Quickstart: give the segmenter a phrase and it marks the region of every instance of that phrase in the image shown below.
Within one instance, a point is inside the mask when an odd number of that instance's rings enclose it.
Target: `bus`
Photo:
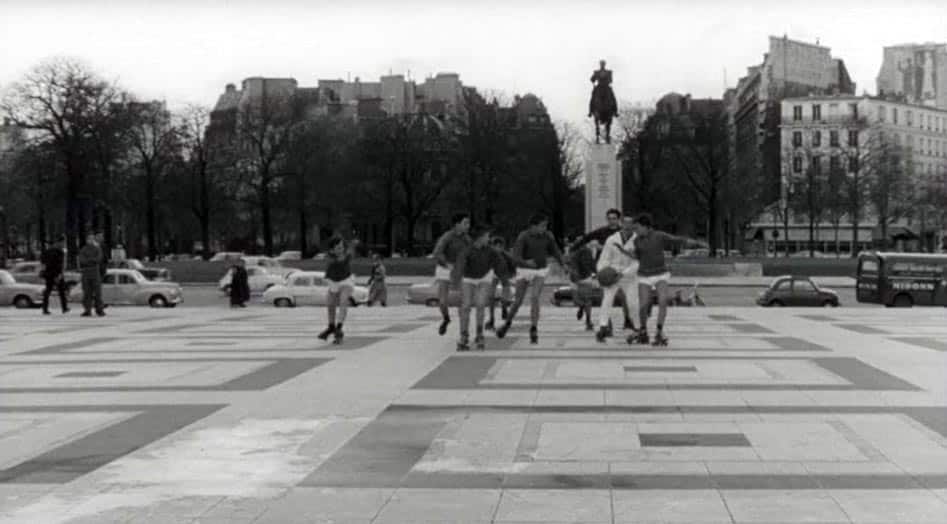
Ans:
[[[947,306],[947,255],[915,253],[894,253],[874,252],[859,254],[856,278],[856,298],[858,302],[883,304],[887,307],[911,307],[915,305],[940,306]]]

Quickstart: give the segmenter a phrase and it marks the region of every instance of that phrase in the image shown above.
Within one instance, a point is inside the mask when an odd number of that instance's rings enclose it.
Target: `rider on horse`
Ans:
[[[589,117],[593,117],[595,113],[605,117],[618,115],[616,98],[611,88],[612,78],[612,71],[605,68],[606,62],[600,59],[600,69],[594,71],[590,79],[594,85],[589,107]]]

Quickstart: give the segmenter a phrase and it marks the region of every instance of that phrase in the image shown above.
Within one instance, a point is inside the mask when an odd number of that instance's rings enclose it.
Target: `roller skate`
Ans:
[[[469,338],[466,333],[462,333],[460,339],[457,344],[457,351],[461,352],[470,350],[469,342]]]
[[[444,317],[438,329],[438,334],[441,336],[445,335],[447,331],[447,328],[451,320],[447,317]]]
[[[595,336],[596,341],[600,343],[605,343],[607,336],[607,328],[603,326],[598,328],[598,330]]]
[[[630,334],[626,340],[627,344],[636,344],[647,345],[651,342],[648,334],[646,330],[642,329],[631,335]]]
[[[595,329],[592,323],[588,322],[587,322],[585,326],[585,330],[588,331],[594,331]]]
[[[497,338],[501,339],[504,338],[511,326],[509,318],[505,323],[498,328],[496,332]]]
[[[484,329],[488,331],[495,331],[495,325],[493,320],[488,320],[484,326]]]
[[[578,307],[576,314],[576,320],[582,320],[582,318],[584,314],[584,307]]]
[[[613,336],[613,325],[611,320],[609,319],[608,325],[605,329],[605,338],[609,338]]]
[[[344,336],[341,323],[338,323],[335,328],[334,333],[334,338],[333,343],[337,345],[342,343]]]
[[[530,329],[529,333],[530,343],[533,344],[537,344],[538,342],[538,330],[536,326],[532,326]]]
[[[476,350],[480,351],[484,351],[485,349],[485,342],[484,338],[482,334],[478,334],[474,339],[474,343]]]
[[[329,336],[333,334],[335,330],[336,329],[334,325],[329,325],[328,327],[321,332],[317,337],[321,340],[327,340]]]
[[[656,332],[653,342],[653,346],[658,347],[660,346],[665,348],[668,344],[668,340],[660,330]]]

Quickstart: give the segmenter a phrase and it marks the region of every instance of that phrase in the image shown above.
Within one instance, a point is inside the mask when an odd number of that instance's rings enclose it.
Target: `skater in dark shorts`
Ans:
[[[517,265],[516,288],[515,299],[503,326],[497,329],[497,338],[503,338],[511,326],[517,312],[524,300],[527,290],[530,289],[531,325],[529,334],[532,345],[538,343],[538,324],[540,313],[540,299],[544,283],[549,270],[548,261],[550,257],[554,258],[562,267],[566,267],[560,250],[552,234],[547,230],[548,218],[541,213],[530,218],[529,227],[518,236],[513,249],[513,257]]]
[[[502,257],[490,244],[491,227],[487,226],[479,226],[472,232],[473,244],[459,256],[454,271],[454,280],[461,287],[460,336],[457,346],[457,351],[466,351],[470,349],[469,342],[470,309],[476,307],[475,320],[476,333],[474,343],[477,350],[485,350],[484,333],[484,315],[486,306],[494,294],[496,272],[503,263]]]
[[[473,243],[468,234],[470,226],[470,216],[462,212],[452,216],[452,229],[444,233],[438,240],[435,246],[433,254],[437,264],[435,270],[435,280],[438,296],[438,305],[443,318],[438,330],[438,334],[443,336],[446,332],[450,319],[448,304],[449,290],[451,283],[451,274],[458,256]]]
[[[658,307],[657,330],[653,341],[654,345],[667,345],[667,339],[664,335],[663,328],[667,313],[667,305],[669,290],[670,271],[664,256],[665,249],[677,249],[691,245],[699,246],[703,244],[690,242],[684,238],[675,236],[653,228],[653,219],[649,213],[641,213],[635,220],[635,231],[634,248],[638,263],[639,316],[641,321],[641,328],[636,336],[630,336],[627,341],[648,344],[647,322],[652,288],[657,291]]]
[[[350,298],[354,287],[354,278],[351,271],[351,262],[354,252],[354,244],[348,247],[341,237],[333,237],[328,244],[328,265],[325,272],[325,278],[328,285],[328,299],[327,303],[328,325],[317,337],[322,340],[326,340],[330,335],[334,335],[334,343],[339,344],[344,340],[343,326],[346,316]]]
[[[607,239],[622,229],[622,212],[617,209],[611,208],[606,213],[607,224],[581,236],[571,244],[570,249],[575,250],[592,240],[596,240],[601,248],[604,248]],[[633,328],[632,313],[628,305],[630,301],[624,295],[624,290],[619,288],[618,295],[622,300],[622,308],[624,315],[624,329],[628,330]],[[606,335],[611,336],[613,331],[610,323]],[[601,249],[600,249],[597,256],[601,256]]]
[[[592,301],[591,297],[597,286],[595,278],[596,270],[596,260],[600,247],[597,240],[593,239],[585,245],[570,253],[569,259],[570,267],[570,278],[573,290],[573,302],[578,306],[577,319],[581,321],[584,316],[587,331],[594,330],[591,318]]]
[[[501,258],[501,264],[495,271],[495,276],[493,288],[491,288],[491,298],[489,302],[489,319],[484,328],[491,331],[495,330],[495,326],[496,286],[501,285],[501,294],[499,298],[501,307],[501,317],[504,321],[508,315],[508,308],[512,302],[512,293],[511,291],[512,281],[516,273],[516,265],[512,256],[505,248],[505,240],[501,237],[494,237],[492,240],[492,245]]]

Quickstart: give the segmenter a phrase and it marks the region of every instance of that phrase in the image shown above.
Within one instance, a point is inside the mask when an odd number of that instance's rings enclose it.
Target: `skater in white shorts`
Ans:
[[[599,342],[604,342],[608,335],[608,327],[610,323],[611,312],[615,297],[619,290],[623,290],[629,310],[634,311],[638,310],[638,282],[637,273],[639,264],[634,254],[635,237],[633,218],[625,216],[622,220],[622,228],[607,239],[597,264],[597,271],[601,272],[606,268],[610,268],[619,273],[620,277],[618,281],[613,284],[603,288],[603,298],[599,322],[599,328],[595,338]],[[631,332],[636,333],[633,323],[630,327]]]
[[[438,306],[442,315],[442,321],[438,330],[439,335],[445,335],[450,319],[448,304],[449,290],[451,283],[451,274],[457,259],[472,243],[468,233],[470,226],[470,216],[462,212],[452,216],[452,229],[444,233],[436,243],[433,255],[437,263],[435,270],[435,279],[438,295]]]

